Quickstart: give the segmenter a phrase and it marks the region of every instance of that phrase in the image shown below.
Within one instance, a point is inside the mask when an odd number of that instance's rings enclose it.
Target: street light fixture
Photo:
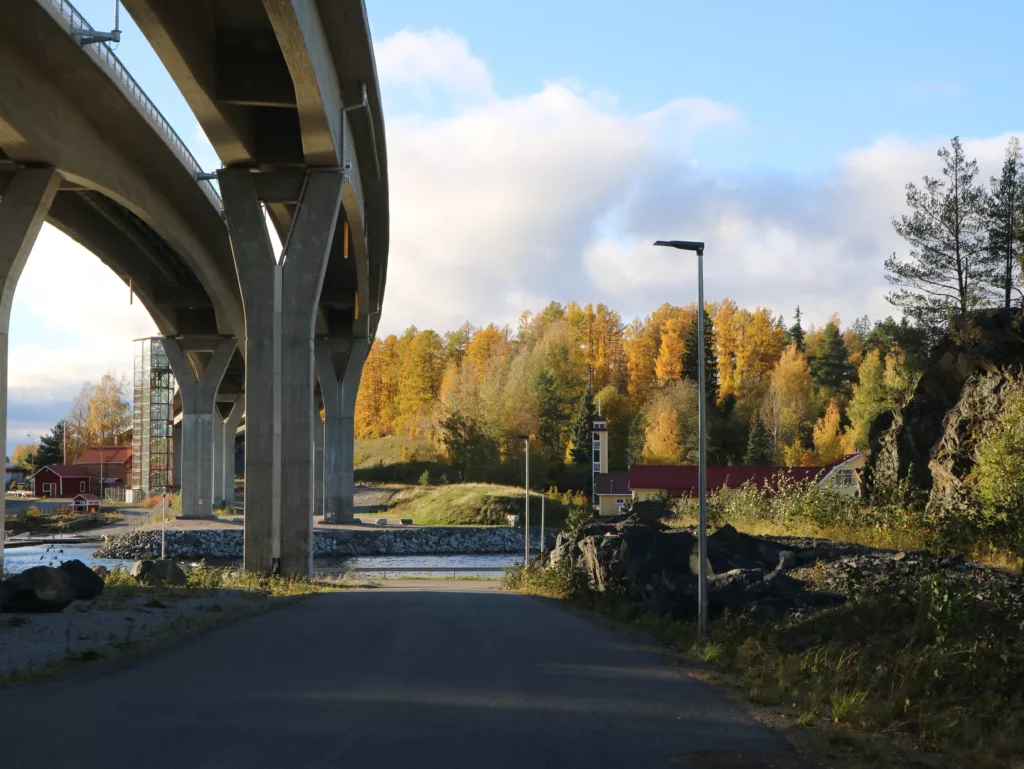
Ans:
[[[529,546],[530,542],[529,527],[529,503],[530,499],[529,478],[529,435],[513,435],[513,439],[522,439],[525,443],[525,506],[524,529],[525,551],[524,565],[528,567],[530,558]]]
[[[699,563],[698,576],[698,631],[700,636],[706,636],[708,631],[708,594],[707,549],[706,482],[706,402],[705,357],[704,305],[703,290],[703,256],[705,245],[702,241],[656,241],[654,245],[674,248],[697,253],[698,288],[698,306],[697,310],[698,328],[698,379],[699,395],[698,412],[699,416],[698,465],[698,491],[699,501],[698,546]]]

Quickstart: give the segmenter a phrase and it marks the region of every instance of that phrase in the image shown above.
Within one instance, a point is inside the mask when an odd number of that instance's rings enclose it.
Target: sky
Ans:
[[[384,108],[389,162],[391,242],[381,333],[399,333],[410,325],[444,331],[463,324],[515,323],[522,310],[538,311],[550,301],[606,302],[628,320],[666,302],[684,305],[697,297],[693,256],[650,246],[654,239],[705,240],[705,295],[710,301],[727,296],[748,307],[765,306],[789,318],[798,304],[808,322],[821,324],[836,311],[844,322],[894,314],[885,297],[884,258],[907,250],[892,231],[891,219],[904,211],[905,183],[940,173],[935,151],[958,134],[986,178],[997,173],[1008,138],[1024,131],[1016,70],[1006,65],[1024,20],[1024,6],[1014,0],[876,2],[863,0],[700,3],[687,1],[536,0],[367,0]],[[45,432],[66,412],[81,386],[108,371],[131,373],[133,338],[155,333],[155,326],[121,281],[90,254],[47,225],[35,246],[15,294],[10,331],[8,450]],[[122,12],[118,55],[206,169],[216,170],[218,159],[187,105],[131,19]],[[113,0],[74,0],[95,28],[111,28]]]

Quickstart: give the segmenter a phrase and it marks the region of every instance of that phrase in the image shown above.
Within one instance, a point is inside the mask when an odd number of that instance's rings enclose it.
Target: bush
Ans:
[[[38,519],[43,517],[43,512],[37,506],[33,505],[28,508],[24,514],[26,518],[34,519]]]
[[[503,587],[512,591],[558,599],[570,598],[576,591],[575,579],[571,565],[564,559],[550,566],[537,561],[531,562],[528,566],[518,563],[505,569],[503,580]]]
[[[1024,507],[1024,391],[1018,391],[1009,400],[992,434],[980,441],[976,453],[977,461],[972,475],[979,509],[972,522],[979,535],[1000,538],[1019,555],[1024,553],[1024,518],[1019,514]]]
[[[424,470],[422,474],[419,477],[419,484],[422,486],[430,486],[430,475],[429,470]]]

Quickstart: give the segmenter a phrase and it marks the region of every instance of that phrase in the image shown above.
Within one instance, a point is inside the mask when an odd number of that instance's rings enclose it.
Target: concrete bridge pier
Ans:
[[[313,425],[313,510],[314,516],[324,514],[324,423],[321,417],[321,409],[314,398],[312,419]]]
[[[354,519],[354,409],[363,365],[368,349],[368,340],[364,338],[351,339],[347,357],[340,380],[332,356],[331,341],[318,339],[316,349],[317,372],[324,400],[325,424],[324,451],[324,496],[325,522],[338,523],[351,523]]]
[[[184,337],[180,339],[164,337],[163,345],[180,392],[182,401],[181,466],[175,468],[180,488],[181,516],[188,518],[211,518],[214,493],[214,442],[215,398],[236,347],[236,341],[230,338]],[[203,366],[204,353],[212,353]],[[216,419],[221,422],[218,412]]]
[[[234,441],[236,432],[244,410],[244,396],[238,396],[231,404],[226,417],[220,406],[215,404],[213,415],[213,431],[214,443],[213,466],[213,506],[228,506],[227,498],[228,490],[231,489],[231,499],[233,505],[234,471]]]
[[[309,575],[312,561],[313,383],[313,336],[318,303],[341,205],[344,174],[334,170],[311,170],[304,176],[280,261],[275,261],[264,216],[258,182],[270,188],[278,175],[274,172],[257,174],[241,167],[218,171],[231,244],[243,300],[246,331],[245,373],[247,409],[244,566],[249,570]]]
[[[11,308],[17,283],[61,182],[61,175],[53,168],[33,168],[16,171],[0,198],[0,280],[3,284],[0,299],[0,435],[6,443],[8,373],[8,339]],[[0,574],[3,569],[3,546],[5,510],[4,494],[0,493]]]

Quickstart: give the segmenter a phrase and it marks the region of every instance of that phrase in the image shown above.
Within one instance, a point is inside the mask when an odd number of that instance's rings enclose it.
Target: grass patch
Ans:
[[[708,638],[697,642],[695,622],[640,611],[623,599],[590,592],[566,566],[509,569],[504,584],[509,589],[561,599],[644,630],[680,652],[702,660],[743,688],[751,702],[784,710],[796,725],[818,729],[823,750],[865,751],[869,742],[873,766],[907,766],[908,757],[937,752],[933,766],[970,766],[983,769],[1021,765],[1024,746],[1024,577],[993,580],[982,573],[950,576],[939,563],[916,573],[894,574],[882,582],[854,589],[849,604],[806,616],[756,622],[739,615],[712,621]]]
[[[421,525],[506,525],[508,514],[522,515],[525,503],[523,489],[509,486],[470,483],[439,486],[410,487],[397,494],[386,512],[389,517],[408,518]],[[564,524],[567,510],[561,501],[548,498],[545,503],[545,525],[554,528]],[[531,499],[531,525],[540,525],[540,495],[534,495]]]
[[[354,464],[356,469],[369,468],[379,465],[386,466],[411,462],[433,462],[441,459],[440,454],[430,440],[405,438],[400,436],[388,436],[383,438],[356,439],[354,449]]]

